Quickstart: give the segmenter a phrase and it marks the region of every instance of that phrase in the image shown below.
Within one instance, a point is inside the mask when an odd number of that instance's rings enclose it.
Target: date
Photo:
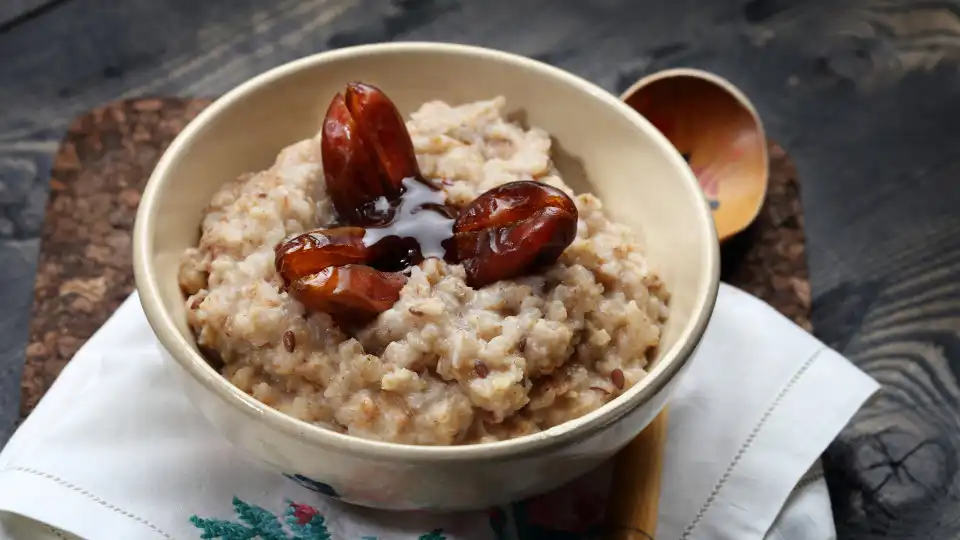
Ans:
[[[275,266],[283,282],[283,289],[310,311],[322,311],[328,313],[343,327],[355,326],[373,319],[376,315],[392,306],[406,281],[406,277],[398,272],[383,271],[384,266],[396,266],[397,248],[387,241],[371,245],[364,242],[366,231],[361,227],[341,227],[329,229],[320,229],[301,234],[280,243],[275,250]]]
[[[366,264],[371,258],[371,251],[364,243],[365,230],[360,227],[341,227],[329,229],[311,231],[294,237],[280,243],[275,250],[275,266],[284,283],[284,287],[289,287],[291,283],[316,273],[328,267],[352,264]]]
[[[328,267],[292,282],[288,290],[289,294],[304,305],[310,311],[318,311],[330,314],[341,328],[348,329],[364,326],[381,313],[395,304],[406,281],[402,274],[391,272],[381,272],[369,266],[358,264],[352,264],[338,267]]]
[[[388,205],[376,204],[381,197],[386,202],[396,201],[403,192],[403,180],[410,178],[421,178],[413,146],[402,117],[393,103],[382,91],[370,85],[356,82],[347,85],[345,91],[336,95],[329,106],[323,125],[321,152],[325,182],[334,207],[341,219],[352,225],[365,225],[381,223],[389,219]]]
[[[482,194],[463,210],[454,224],[454,243],[457,259],[466,269],[467,282],[471,287],[478,288],[502,280],[519,276],[555,262],[576,236],[578,217],[578,211],[572,199],[559,189],[535,181],[518,181],[498,186]]]

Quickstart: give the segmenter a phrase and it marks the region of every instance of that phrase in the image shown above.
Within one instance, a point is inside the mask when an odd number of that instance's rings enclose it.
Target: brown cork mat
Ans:
[[[211,101],[164,98],[116,102],[84,114],[73,122],[56,156],[52,172],[50,197],[46,209],[26,364],[23,377],[21,417],[26,417],[80,346],[95,332],[134,289],[131,255],[131,236],[135,214],[144,185],[160,156],[177,134]],[[785,152],[771,143],[771,183],[767,205],[752,228],[723,247],[723,279],[766,300],[797,323],[809,329],[810,290],[804,252],[803,220],[795,169]]]

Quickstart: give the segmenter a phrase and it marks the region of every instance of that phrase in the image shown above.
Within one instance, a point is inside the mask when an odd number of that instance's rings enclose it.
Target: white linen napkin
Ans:
[[[280,475],[260,469],[239,456],[190,405],[166,370],[135,293],[78,353],[0,454],[0,536],[11,538],[51,538],[182,540],[204,538],[316,539],[355,540],[367,539],[482,540],[590,537],[602,516],[607,466],[554,493],[487,512],[453,514],[397,513],[357,508],[329,500]],[[724,284],[702,346],[671,405],[657,539],[820,540],[835,537],[829,498],[817,462],[819,455],[878,385],[842,357],[754,297]]]

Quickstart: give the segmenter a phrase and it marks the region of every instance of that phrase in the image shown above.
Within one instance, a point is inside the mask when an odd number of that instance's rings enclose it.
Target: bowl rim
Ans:
[[[459,44],[421,41],[370,44],[347,47],[306,56],[270,69],[236,86],[203,110],[175,139],[162,156],[148,181],[137,213],[133,238],[133,259],[136,285],[146,317],[160,344],[192,378],[228,405],[237,409],[254,421],[262,422],[295,438],[330,450],[383,461],[400,461],[416,463],[435,462],[492,461],[530,456],[545,449],[575,444],[623,417],[661,391],[689,360],[702,338],[717,298],[719,283],[719,241],[708,242],[698,287],[706,292],[696,299],[691,318],[673,346],[664,352],[658,364],[644,379],[617,398],[590,413],[537,433],[506,440],[468,445],[423,446],[371,440],[336,432],[287,415],[257,400],[232,384],[208,363],[178,330],[171,314],[162,305],[158,276],[152,264],[153,229],[158,220],[158,202],[172,163],[202,133],[213,118],[249,93],[295,73],[357,56],[417,53],[438,53],[491,60],[538,72],[565,85],[572,86],[615,109],[632,122],[665,152],[696,201],[702,205],[699,227],[705,238],[717,238],[712,216],[694,175],[668,140],[647,121],[612,94],[579,76],[530,58],[490,48]]]

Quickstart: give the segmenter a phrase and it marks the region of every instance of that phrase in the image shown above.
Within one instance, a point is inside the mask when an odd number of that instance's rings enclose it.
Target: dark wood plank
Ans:
[[[48,10],[53,9],[58,5],[70,0],[4,0],[0,5],[0,33],[5,32],[17,25],[28,21],[32,18],[45,14]]]
[[[403,39],[436,39],[487,45],[536,57],[585,76],[616,93],[644,72],[676,65],[692,65],[716,71],[742,87],[755,101],[769,131],[795,158],[803,183],[815,331],[883,382],[884,390],[830,452],[828,463],[841,538],[954,538],[960,536],[957,500],[960,494],[956,415],[960,294],[953,284],[960,281],[960,193],[955,180],[960,167],[960,69],[960,0],[690,0],[639,2],[628,0],[489,0],[481,3],[452,0],[294,0],[124,1],[72,0],[45,14],[12,27],[0,36],[0,150],[0,258],[11,278],[0,281],[0,302],[21,314],[0,320],[0,398],[7,400],[5,373],[16,376],[23,358],[31,276],[51,157],[69,120],[84,110],[118,98],[151,95],[215,96],[255,73],[304,54],[357,43]]]

